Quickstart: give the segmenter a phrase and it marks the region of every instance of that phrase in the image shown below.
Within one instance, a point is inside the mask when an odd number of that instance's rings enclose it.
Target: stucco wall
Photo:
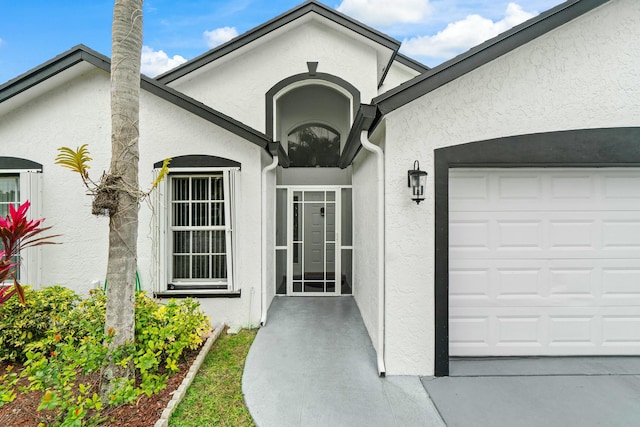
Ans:
[[[376,157],[363,149],[353,167],[353,188],[352,192],[353,204],[353,277],[354,283],[353,294],[375,349],[378,345],[378,284],[378,219],[377,172]]]
[[[276,235],[276,168],[268,173],[266,182],[262,183],[266,186],[266,195],[267,209],[263,216],[267,226],[266,247],[267,247],[266,256],[263,262],[266,267],[266,297],[264,310],[268,310],[275,295],[277,279],[276,276],[276,259],[275,255]]]
[[[394,61],[391,66],[386,76],[382,86],[378,89],[380,94],[384,93],[393,88],[409,80],[414,77],[418,76],[420,73],[402,64],[397,61]]]
[[[376,68],[376,54],[371,48],[355,40],[316,22],[311,22],[287,31],[289,25],[280,30],[277,35],[266,37],[268,43],[257,43],[244,47],[239,51],[242,55],[233,54],[233,58],[223,58],[169,85],[227,114],[260,131],[265,131],[265,94],[277,83],[290,76],[308,72],[306,61],[318,62],[318,72],[335,75],[355,85],[361,93],[361,99],[366,102],[377,95]]]
[[[106,73],[96,70],[80,77],[72,84],[65,84],[41,97],[26,104],[0,118],[0,155],[25,158],[43,164],[41,216],[46,218],[45,225],[53,227],[51,233],[62,234],[56,240],[61,245],[48,245],[41,248],[42,281],[44,285],[64,285],[84,293],[98,282],[105,281],[108,233],[108,219],[91,216],[91,198],[85,195],[86,190],[78,177],[68,170],[53,164],[59,146],[75,147],[88,143],[93,158],[91,171],[94,178],[99,179],[101,171],[107,168],[110,150],[109,78]]]
[[[433,150],[440,147],[510,135],[572,129],[640,125],[640,38],[640,4],[635,0],[618,0],[600,7],[477,69],[389,114],[386,119],[387,133],[386,140],[387,290],[387,344],[386,361],[388,374],[433,374],[434,358],[433,290],[434,276],[434,251]],[[406,195],[406,174],[417,158],[429,174],[427,199],[418,206]]]
[[[108,241],[108,219],[90,215],[91,198],[87,196],[79,178],[69,171],[53,163],[59,146],[75,147],[88,142],[92,158],[91,173],[95,180],[107,169],[111,155],[109,99],[110,88],[109,75],[101,70],[94,70],[35,99],[0,118],[0,156],[22,157],[43,164],[43,194],[41,215],[46,217],[46,224],[53,226],[52,232],[63,234],[57,239],[62,245],[42,247],[43,285],[61,284],[82,293],[103,283],[106,273]],[[201,299],[202,307],[214,321],[223,321],[233,325],[257,324],[260,316],[261,250],[261,167],[267,156],[263,149],[164,100],[142,90],[140,120],[140,185],[147,189],[153,179],[153,163],[168,157],[191,154],[213,155],[232,159],[243,164],[237,180],[235,243],[237,249],[235,287],[242,290],[242,298]],[[146,202],[142,202],[139,216],[138,267],[143,289],[150,290],[157,277],[152,237],[154,233],[151,206]]]
[[[141,99],[140,136],[140,181],[142,185],[151,181],[153,163],[168,157],[191,154],[200,154],[224,157],[241,163],[241,170],[236,176],[234,243],[236,249],[234,287],[242,292],[242,298],[201,298],[200,303],[214,320],[221,321],[233,326],[240,325],[257,324],[260,318],[262,209],[261,204],[261,167],[267,156],[263,149],[219,127],[201,119],[170,103],[143,91]],[[152,222],[151,211],[144,205],[140,212],[139,263],[152,269],[156,266],[150,256],[153,252],[150,226]],[[152,278],[152,270],[140,275]]]

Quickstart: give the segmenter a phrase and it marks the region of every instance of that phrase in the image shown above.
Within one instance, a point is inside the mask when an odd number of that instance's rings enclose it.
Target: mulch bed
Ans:
[[[165,389],[149,397],[142,395],[136,403],[103,409],[100,415],[107,420],[100,426],[113,427],[125,426],[130,427],[146,427],[153,426],[157,422],[168,403],[172,399],[174,391],[179,387],[201,349],[187,351],[179,364],[179,371],[169,378]],[[0,426],[13,427],[28,427],[37,426],[39,422],[46,422],[36,410],[40,402],[42,392],[32,392],[26,395],[20,393],[13,402],[0,407]],[[100,374],[96,373],[81,380],[85,383],[98,383]],[[5,374],[7,364],[0,364],[0,375]],[[13,372],[20,368],[16,365]]]

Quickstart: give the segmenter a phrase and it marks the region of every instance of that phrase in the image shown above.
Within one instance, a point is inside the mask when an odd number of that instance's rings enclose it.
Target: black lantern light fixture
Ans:
[[[408,186],[410,190],[411,194],[411,199],[418,204],[425,199],[425,195],[424,191],[426,186],[427,172],[420,170],[419,161],[415,159],[413,169],[408,171]]]

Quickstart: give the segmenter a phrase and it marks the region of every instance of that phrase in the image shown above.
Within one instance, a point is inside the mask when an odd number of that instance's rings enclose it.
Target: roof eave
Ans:
[[[347,167],[352,163],[362,146],[360,140],[361,132],[370,128],[377,115],[377,109],[375,105],[361,104],[356,114],[339,161],[338,166],[343,169]]]
[[[376,30],[350,18],[343,14],[316,1],[309,1],[289,10],[259,26],[252,29],[217,47],[163,74],[156,76],[156,80],[166,84],[170,83],[208,64],[233,52],[309,13],[314,12],[327,19],[351,30],[391,50],[391,62],[400,46],[399,41]]]
[[[110,62],[107,57],[85,46],[80,44],[57,56],[35,68],[28,71],[5,83],[0,86],[0,103],[5,101],[68,69],[81,62],[85,61],[108,72],[110,71]]]
[[[194,99],[147,76],[141,75],[141,88],[196,115],[229,131],[263,148],[268,150],[268,145],[272,139],[260,132]]]
[[[0,86],[0,103],[11,98],[84,61],[89,63],[109,73],[111,64],[109,58],[83,45],[78,45],[39,66],[15,78]],[[235,134],[242,138],[267,150],[271,139],[264,134],[165,85],[141,74],[141,88],[147,91]]]
[[[372,102],[378,106],[380,113],[379,117],[373,124],[372,128],[376,127],[384,115],[444,85],[505,54],[611,0],[569,0],[511,29],[428,71],[373,99]]]

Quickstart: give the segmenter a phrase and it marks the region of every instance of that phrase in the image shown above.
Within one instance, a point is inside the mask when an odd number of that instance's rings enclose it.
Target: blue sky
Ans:
[[[403,42],[402,52],[430,66],[434,66],[503,31],[560,3],[559,0],[408,0],[323,0],[324,4],[348,15]],[[302,0],[145,0],[144,5],[144,30],[143,73],[155,75],[207,51],[216,45],[248,30],[300,4]],[[29,70],[80,43],[109,56],[111,44],[111,23],[113,0],[72,1],[68,0],[33,0],[26,2],[11,0],[0,0],[0,84]]]

